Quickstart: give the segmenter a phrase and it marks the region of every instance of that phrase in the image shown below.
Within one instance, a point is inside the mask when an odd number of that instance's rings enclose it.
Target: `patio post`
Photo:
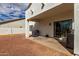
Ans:
[[[29,31],[29,22],[26,18],[25,25],[25,34],[26,38],[28,38],[30,34]]]
[[[74,6],[74,24],[75,22],[74,26],[75,25],[74,38],[74,54],[79,55],[79,4],[75,3]]]

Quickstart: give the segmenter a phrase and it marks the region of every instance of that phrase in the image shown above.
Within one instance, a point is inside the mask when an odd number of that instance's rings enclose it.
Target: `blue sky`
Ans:
[[[25,12],[28,4],[26,3],[0,3],[0,22],[4,22],[5,21],[17,19],[21,18],[25,18]]]

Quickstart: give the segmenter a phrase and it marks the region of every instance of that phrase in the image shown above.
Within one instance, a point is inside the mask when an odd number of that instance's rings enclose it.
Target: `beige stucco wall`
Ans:
[[[45,20],[47,21],[42,21],[35,23],[33,30],[37,30],[38,29],[39,30],[41,35],[44,36],[47,34],[51,37],[53,37],[53,22],[49,20]],[[49,22],[52,22],[52,25],[50,26],[49,27]]]
[[[74,34],[75,32],[74,37],[74,54],[78,54],[79,56],[79,4],[76,3],[74,6],[75,6],[74,9],[74,17],[75,29]]]
[[[13,34],[20,34],[25,33],[25,19],[21,20],[12,22],[6,23],[0,25],[0,35],[4,35]],[[21,27],[21,28],[20,29],[20,27]]]
[[[1,27],[4,28],[8,28],[6,27],[12,28],[10,27],[14,28],[12,27],[16,28],[20,28],[20,26],[24,28],[25,28],[25,20],[20,20],[18,21],[17,21],[6,23],[0,25],[0,29]]]

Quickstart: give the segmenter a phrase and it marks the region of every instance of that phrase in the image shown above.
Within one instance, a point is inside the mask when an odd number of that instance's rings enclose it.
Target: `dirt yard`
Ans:
[[[5,56],[62,56],[66,55],[65,56],[69,54],[64,54],[57,51],[49,48],[37,43],[27,39],[24,38],[26,37],[22,34],[17,34],[19,35],[10,35],[0,36],[0,55]]]

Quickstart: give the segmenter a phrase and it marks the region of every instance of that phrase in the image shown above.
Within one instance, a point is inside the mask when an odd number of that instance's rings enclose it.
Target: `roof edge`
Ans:
[[[0,25],[7,23],[13,22],[21,20],[24,20],[26,18],[21,18],[21,19],[9,20],[11,21],[0,22]]]

